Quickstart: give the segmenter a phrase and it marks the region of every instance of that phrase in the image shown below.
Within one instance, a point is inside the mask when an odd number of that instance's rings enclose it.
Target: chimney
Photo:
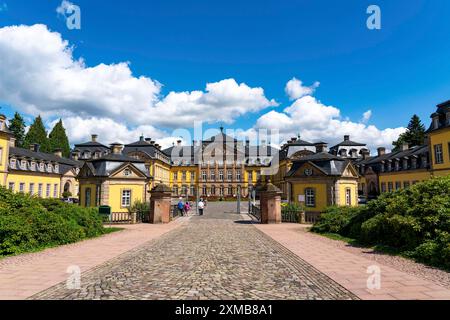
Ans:
[[[321,153],[326,152],[327,144],[325,143],[319,143],[315,144],[316,149],[316,153]]]
[[[402,151],[406,151],[409,150],[409,144],[407,143],[403,143],[402,146]]]
[[[2,114],[0,114],[0,131],[4,131],[5,130],[6,122],[6,116]]]
[[[16,138],[12,137],[11,136],[9,143],[10,147],[15,147],[16,142]]]
[[[177,140],[177,146],[181,146],[181,144],[182,140]]]
[[[111,149],[113,154],[121,154],[122,152],[123,145],[120,143],[115,143],[111,144]]]
[[[96,134],[92,134],[91,137],[91,141],[93,142],[97,142],[98,135]]]
[[[145,141],[150,144],[151,144],[151,138],[145,138]]]
[[[35,143],[34,144],[30,144],[30,147],[29,147],[31,151],[38,152],[39,152],[40,146],[39,144]]]
[[[386,151],[387,150],[383,147],[381,147],[377,148],[378,157],[379,156],[385,155]]]
[[[54,155],[58,157],[62,157],[62,149],[60,148],[58,148],[54,150]]]
[[[350,141],[350,135],[344,135],[344,141]]]
[[[364,160],[369,158],[370,154],[370,151],[368,150],[364,150],[364,148],[361,152],[362,156]]]

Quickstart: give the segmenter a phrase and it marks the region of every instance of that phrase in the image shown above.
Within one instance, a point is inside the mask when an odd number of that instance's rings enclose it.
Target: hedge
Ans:
[[[26,194],[18,193],[14,193],[0,186],[0,256],[10,255],[37,250],[42,248],[64,244],[72,243],[84,239],[101,235],[105,233],[105,229],[103,228],[102,219],[96,208],[83,208],[76,205],[64,203],[58,199],[40,199]]]
[[[378,199],[371,201],[365,206],[354,208],[342,207],[332,207],[328,208],[311,230],[320,233],[336,233],[342,236],[354,239],[365,245],[390,247],[403,254],[414,258],[419,261],[450,270],[450,176],[435,178],[414,185],[409,188],[390,193],[382,194]]]

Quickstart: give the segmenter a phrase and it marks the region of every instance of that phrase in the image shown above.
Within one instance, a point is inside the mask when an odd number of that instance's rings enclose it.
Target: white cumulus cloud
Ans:
[[[285,91],[288,96],[290,100],[295,100],[307,95],[311,95],[314,93],[315,89],[319,87],[320,83],[319,82],[315,82],[312,86],[304,86],[302,81],[294,77],[289,81],[287,83],[285,87]]]

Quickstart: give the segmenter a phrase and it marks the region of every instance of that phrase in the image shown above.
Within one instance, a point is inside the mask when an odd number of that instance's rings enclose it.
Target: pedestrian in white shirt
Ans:
[[[198,204],[199,215],[202,216],[203,214],[203,212],[205,205],[202,199],[201,199]]]

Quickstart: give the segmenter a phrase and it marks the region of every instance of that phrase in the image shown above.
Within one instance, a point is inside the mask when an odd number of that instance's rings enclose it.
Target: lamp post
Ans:
[[[240,208],[241,198],[241,187],[239,184],[237,187],[237,214],[240,214],[241,212]]]

